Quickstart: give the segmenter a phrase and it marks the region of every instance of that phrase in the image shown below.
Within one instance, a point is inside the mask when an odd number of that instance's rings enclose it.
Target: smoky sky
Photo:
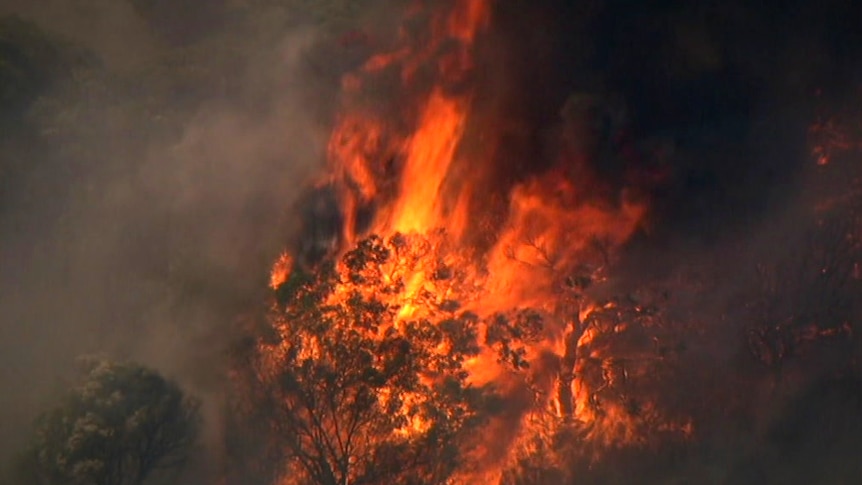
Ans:
[[[513,91],[529,94],[510,97],[508,111],[540,128],[558,120],[561,103],[569,93],[580,91],[606,93],[624,99],[629,135],[643,143],[657,140],[671,142],[675,156],[670,159],[672,180],[655,194],[654,214],[668,233],[709,239],[756,222],[794,193],[804,166],[810,163],[805,133],[818,112],[828,112],[859,90],[862,53],[859,30],[855,24],[862,11],[856,2],[781,2],[765,5],[742,2],[652,2],[598,1],[576,2],[547,1],[543,2],[501,2],[496,10],[493,41],[504,45],[505,81]]]
[[[20,448],[34,414],[61,389],[77,354],[97,352],[140,360],[163,370],[207,396],[218,414],[224,356],[236,317],[263,304],[268,265],[290,240],[295,242],[302,212],[295,207],[310,177],[323,167],[327,131],[337,108],[339,75],[357,67],[372,46],[344,47],[337,36],[356,27],[389,39],[404,1],[357,2],[360,21],[334,21],[326,26],[302,8],[287,13],[275,2],[260,1],[253,36],[238,26],[229,1],[201,8],[197,2],[17,1],[0,0],[0,15],[12,14],[75,46],[96,75],[77,89],[67,89],[73,76],[65,70],[1,124],[0,305],[0,459]],[[668,262],[667,248],[716,251],[701,259],[734,254],[741,241],[770,241],[783,235],[812,164],[806,134],[814,118],[858,97],[862,76],[862,3],[840,0],[765,2],[497,0],[491,28],[478,44],[477,103],[527,129],[507,141],[503,175],[509,184],[549,166],[549,146],[567,98],[574,93],[598,94],[625,108],[624,136],[635,152],[625,168],[660,169],[667,174],[662,183],[650,187],[652,228],[635,249],[639,272],[652,270],[643,260]],[[184,55],[208,59],[215,68],[203,74],[190,70],[155,113],[148,111],[149,83],[159,83],[159,76],[142,77],[138,87],[133,74],[164,61],[180,66]],[[732,290],[723,286],[706,308],[717,313]],[[647,155],[657,145],[671,153],[655,168]],[[608,166],[607,177],[622,177],[621,167]],[[234,35],[230,41],[206,43],[220,35]],[[266,22],[280,15],[295,16],[284,22]],[[711,276],[732,279],[724,270]],[[57,125],[62,138],[50,138]]]
[[[72,60],[54,70],[37,91],[3,114],[0,209],[0,393],[0,451],[4,463],[25,446],[35,414],[55,401],[75,376],[77,355],[99,354],[118,359],[132,359],[158,369],[204,399],[206,419],[205,448],[217,447],[225,349],[237,316],[263,302],[257,295],[266,284],[269,262],[278,255],[293,224],[288,207],[307,177],[319,168],[325,133],[320,122],[332,80],[306,81],[305,53],[322,34],[313,24],[284,20],[285,29],[235,24],[187,29],[157,19],[200,19],[194,12],[183,12],[137,10],[128,2],[0,2],[6,34],[3,54],[22,71],[53,56]],[[242,21],[265,23],[274,14],[261,12]],[[217,467],[204,464],[208,474]]]

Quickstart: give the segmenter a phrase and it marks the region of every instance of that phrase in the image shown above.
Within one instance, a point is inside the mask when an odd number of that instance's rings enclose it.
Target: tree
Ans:
[[[396,484],[443,484],[453,475],[469,454],[471,434],[485,419],[494,394],[488,388],[472,386],[467,380],[466,361],[479,354],[477,318],[469,312],[459,312],[457,302],[429,305],[432,295],[414,295],[411,299],[420,310],[408,318],[402,312],[406,305],[394,304],[408,293],[402,275],[411,274],[419,243],[397,236],[387,241],[372,236],[347,253],[339,265],[330,263],[310,273],[297,268],[277,290],[277,302],[265,328],[253,345],[250,357],[252,382],[247,396],[253,396],[248,410],[263,414],[261,429],[270,431],[277,462],[288,462],[288,473],[296,482],[325,485]],[[456,278],[450,270],[438,268],[433,279]]]
[[[839,369],[852,360],[852,338],[856,324],[854,303],[858,291],[853,273],[858,264],[862,247],[859,242],[859,210],[855,207],[847,207],[821,215],[802,236],[797,244],[791,244],[789,251],[778,260],[757,266],[758,286],[749,306],[752,317],[747,330],[749,353],[772,372],[777,384],[782,380],[785,367],[791,362],[818,347],[830,355],[821,355],[820,364],[830,363]]]
[[[91,361],[86,364],[86,375],[80,385],[71,391],[60,405],[40,416],[37,421],[35,441],[24,457],[22,468],[29,483],[41,485],[139,485],[159,469],[177,469],[184,464],[196,439],[200,422],[199,403],[196,399],[186,396],[180,388],[154,371],[133,363],[118,363],[107,361]]]

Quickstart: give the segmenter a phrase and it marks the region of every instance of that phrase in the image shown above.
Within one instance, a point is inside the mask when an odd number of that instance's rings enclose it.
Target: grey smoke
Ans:
[[[96,352],[113,358],[137,360],[179,380],[188,390],[203,397],[209,425],[206,447],[216,447],[223,387],[225,350],[239,314],[262,302],[269,263],[277,256],[295,225],[289,208],[306,180],[322,163],[327,134],[322,123],[334,96],[331,85],[320,82],[310,70],[305,55],[313,46],[330,41],[322,28],[276,17],[268,30],[219,34],[230,42],[186,53],[193,61],[214,67],[220,78],[188,72],[190,94],[176,93],[177,104],[163,108],[146,97],[159,87],[116,85],[116,78],[148,70],[164,62],[183,63],[182,59],[170,58],[172,48],[150,31],[128,2],[65,2],[47,0],[39,2],[3,2],[0,14],[13,13],[92,52],[102,68],[74,73],[83,76],[99,73],[91,78],[60,80],[46,98],[35,102],[28,117],[47,138],[56,133],[67,153],[43,160],[37,147],[20,147],[17,153],[32,164],[0,213],[0,459],[4,462],[24,445],[36,412],[51,404],[73,374],[75,357]],[[142,77],[141,83],[158,82],[158,75]]]

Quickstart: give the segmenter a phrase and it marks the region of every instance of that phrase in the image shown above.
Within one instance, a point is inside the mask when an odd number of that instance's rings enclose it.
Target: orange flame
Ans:
[[[276,289],[288,280],[293,264],[293,258],[287,253],[283,253],[273,265],[270,275],[270,288]]]
[[[535,308],[547,313],[549,326],[538,341],[527,348],[526,359],[537,366],[530,377],[538,382],[546,396],[535,404],[537,409],[556,407],[555,416],[563,416],[563,406],[551,389],[555,378],[541,376],[543,358],[550,370],[563,364],[572,345],[602,359],[602,349],[592,349],[598,331],[583,324],[598,307],[594,302],[578,302],[573,312],[566,312],[558,276],[573,273],[581,264],[605,265],[611,252],[625,243],[640,226],[647,207],[631,200],[601,201],[586,197],[592,180],[571,180],[571,173],[553,170],[515,185],[509,194],[508,214],[492,245],[481,254],[473,255],[468,248],[457,248],[461,235],[478,230],[473,226],[480,215],[470,202],[484,190],[455,175],[454,167],[492,165],[493,159],[465,159],[459,151],[471,120],[472,89],[462,83],[473,66],[473,43],[491,20],[488,0],[459,0],[450,14],[432,21],[432,41],[419,48],[404,47],[369,58],[359,74],[347,75],[342,86],[353,96],[360,95],[366,78],[396,67],[406,92],[418,92],[401,115],[406,122],[389,121],[364,109],[346,110],[335,125],[329,145],[330,178],[340,190],[346,246],[358,238],[355,213],[360,205],[375,203],[375,215],[369,230],[385,238],[405,233],[407,244],[416,244],[405,258],[414,258],[412,265],[398,258],[380,271],[389,278],[401,278],[406,288],[400,300],[387,302],[398,309],[401,320],[420,318],[429,302],[439,305],[458,298],[461,307],[485,315],[518,308]],[[574,419],[594,424],[589,438],[608,445],[639,440],[623,408],[607,405],[601,417],[589,403],[595,392],[575,368],[569,391],[574,401]],[[487,346],[465,365],[476,385],[506,378],[494,350]],[[271,285],[275,288],[287,279],[293,260],[285,253],[272,268]],[[423,94],[412,85],[423,67],[432,66],[435,84]],[[458,284],[434,275],[440,265],[462,272]],[[525,414],[517,426],[522,437],[534,433]],[[445,233],[440,244],[426,242],[435,238],[441,228]],[[448,50],[441,47],[452,40],[459,46]],[[410,427],[421,429],[428,423],[413,422]],[[588,169],[577,172],[587,178]],[[447,88],[455,82],[460,89]],[[657,412],[648,406],[643,412]]]
[[[440,189],[446,176],[463,132],[466,115],[464,103],[457,100],[447,99],[439,90],[435,90],[428,101],[418,127],[409,143],[407,150],[407,159],[401,182],[400,198],[396,203],[391,221],[386,228],[401,233],[426,232],[440,223],[439,205]]]

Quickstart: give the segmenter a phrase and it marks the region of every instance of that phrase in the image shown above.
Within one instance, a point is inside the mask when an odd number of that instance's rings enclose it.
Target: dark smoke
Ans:
[[[331,194],[304,192],[308,178],[320,168],[341,74],[356,68],[365,57],[392,38],[402,1],[332,2],[332,8],[310,9],[311,2],[253,2],[4,0],[0,12],[46,33],[60,48],[45,48],[46,80],[12,104],[0,127],[0,438],[0,459],[21,448],[36,411],[52,401],[76,355],[93,352],[137,359],[162,369],[208,399],[211,424],[220,422],[224,348],[231,342],[234,318],[262,303],[268,265],[285,245],[303,248],[312,260],[324,254],[339,225]],[[657,455],[619,452],[599,466],[584,466],[584,483],[843,483],[859,477],[859,382],[843,376],[806,375],[806,365],[798,365],[799,381],[775,391],[769,375],[749,358],[744,343],[745,295],[757,290],[755,266],[781,258],[791,241],[800,241],[811,224],[811,193],[836,191],[841,179],[816,188],[807,131],[816,118],[859,104],[862,75],[862,3],[845,1],[746,2],[497,0],[491,32],[479,42],[477,121],[504,124],[495,171],[475,174],[498,195],[483,209],[500,211],[509,186],[551,166],[561,149],[568,100],[589,99],[600,155],[592,168],[611,188],[636,185],[653,200],[650,226],[631,243],[618,267],[619,288],[634,288],[646,282],[668,287],[673,295],[671,314],[701,328],[701,337],[690,342],[691,367],[671,394],[704,424],[699,444]],[[218,443],[218,425],[213,425],[211,443]]]

